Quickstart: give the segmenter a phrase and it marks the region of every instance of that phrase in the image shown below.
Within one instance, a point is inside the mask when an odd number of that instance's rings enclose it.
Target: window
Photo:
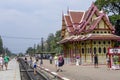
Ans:
[[[81,44],[84,45],[84,43]]]
[[[108,44],[110,44],[110,41],[108,41]]]
[[[101,44],[100,40],[99,43],[100,44]]]
[[[96,44],[95,40],[94,43],[95,44]]]
[[[99,46],[99,53],[101,53],[101,48]]]
[[[106,44],[104,40],[103,43],[104,44]]]
[[[82,48],[82,54],[84,54],[84,48]]]
[[[94,54],[96,54],[96,47],[94,47]]]
[[[103,51],[105,54],[106,52],[106,48],[104,46]]]
[[[88,54],[90,52],[88,47]]]

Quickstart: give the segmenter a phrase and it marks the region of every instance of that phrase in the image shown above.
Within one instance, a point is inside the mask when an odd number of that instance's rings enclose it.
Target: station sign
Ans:
[[[109,52],[108,50],[109,54],[120,54],[120,48],[109,48],[109,50],[108,48]]]

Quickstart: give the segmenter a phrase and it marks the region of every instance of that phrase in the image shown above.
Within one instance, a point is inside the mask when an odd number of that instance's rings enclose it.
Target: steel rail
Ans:
[[[23,72],[26,72],[28,77],[29,77],[29,80],[37,80],[37,77],[39,77],[39,80],[41,79],[42,80],[50,80],[48,79],[42,74],[37,71],[37,76],[33,75],[32,72],[33,74],[33,69],[31,67],[32,70],[29,71],[28,69],[29,67],[28,63],[24,63],[26,62],[21,58],[20,57],[19,61],[23,68],[24,68]]]

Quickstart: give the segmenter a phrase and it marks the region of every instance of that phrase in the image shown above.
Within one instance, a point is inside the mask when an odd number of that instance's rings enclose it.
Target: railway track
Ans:
[[[62,79],[59,77],[44,70],[38,67],[37,68],[37,73],[35,76],[34,73],[33,67],[28,65],[28,63],[25,63],[24,59],[20,58],[18,60],[20,69],[21,79],[22,80],[65,80],[63,79]]]
[[[48,79],[42,74],[40,74],[37,70],[37,74],[35,75],[34,76],[34,72],[32,67],[27,64],[29,63],[25,63],[25,62],[22,58],[18,58],[20,59],[18,60],[20,64],[19,63],[20,67],[21,79],[24,80],[50,80]]]

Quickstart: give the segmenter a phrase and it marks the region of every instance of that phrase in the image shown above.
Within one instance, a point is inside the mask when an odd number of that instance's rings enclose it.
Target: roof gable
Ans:
[[[83,30],[79,30],[79,33],[83,32],[87,32],[93,30],[96,26],[97,28],[97,24],[102,20],[104,21],[107,26],[110,30],[114,31],[114,29],[110,22],[109,21],[108,17],[107,16],[103,11],[99,11],[95,5],[93,3],[87,12],[85,17],[87,17],[83,19],[85,19],[85,23],[82,27],[84,28],[80,28]],[[96,18],[92,21],[91,21],[94,15],[96,15]],[[86,29],[86,28],[89,24],[90,27]]]
[[[67,27],[66,27],[69,33],[70,32],[74,32],[74,29],[72,23],[70,19],[70,16],[69,15],[65,15],[64,17],[65,21]]]
[[[63,16],[65,17],[64,18],[66,26],[68,26],[65,28],[69,30],[68,31],[73,33],[73,35],[76,34],[84,33],[85,32],[89,32],[93,30],[97,27],[99,23],[101,23],[102,20],[104,25],[105,24],[108,30],[109,29],[112,31],[114,31],[114,29],[110,22],[109,21],[108,16],[103,12],[98,10],[98,9],[94,4],[93,2],[89,9],[85,12],[73,11],[68,11],[68,14]]]
[[[72,26],[72,23],[70,19],[70,16],[66,15],[64,17],[66,25],[67,26]]]
[[[79,24],[83,19],[84,12],[71,11],[69,13],[71,20],[73,24]]]

